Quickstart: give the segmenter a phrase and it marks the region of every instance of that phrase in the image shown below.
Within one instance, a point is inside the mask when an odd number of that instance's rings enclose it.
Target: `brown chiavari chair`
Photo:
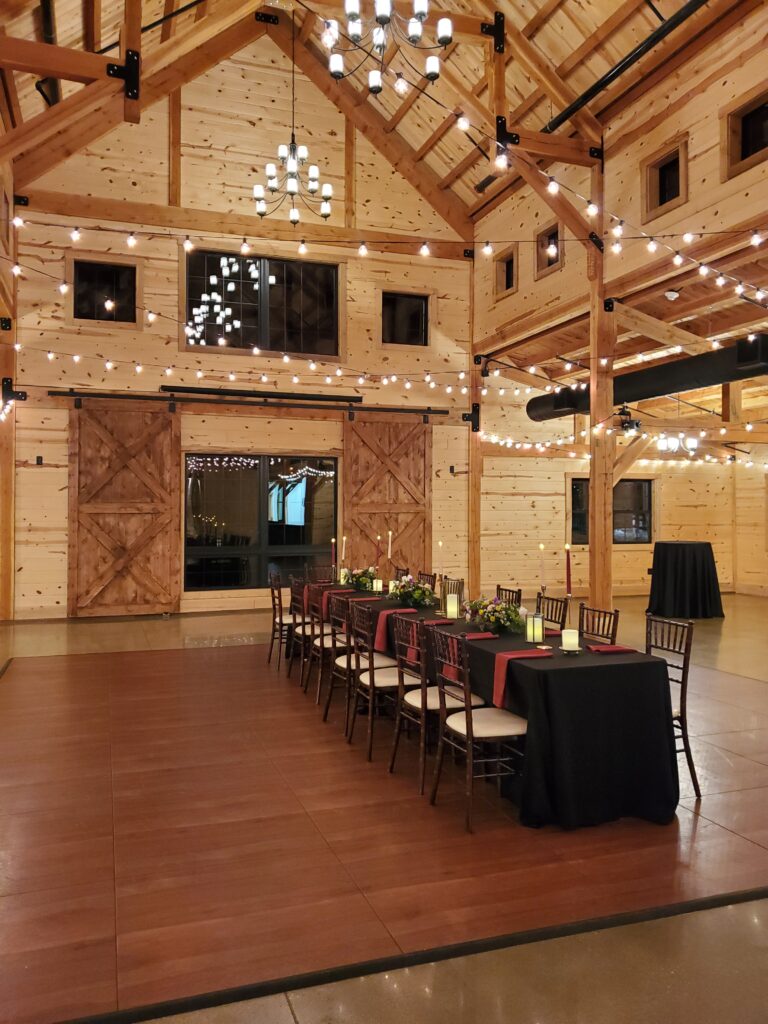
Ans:
[[[465,580],[461,579],[456,579],[443,576],[441,579],[441,603],[445,606],[445,597],[449,594],[457,594],[459,606],[463,605],[464,599]]]
[[[283,645],[288,647],[290,631],[290,624],[284,621],[281,582],[281,578],[279,572],[270,572],[269,577],[269,583],[272,617],[270,643],[267,662],[271,663],[275,641],[278,643],[277,662],[277,668],[280,669]]]
[[[304,692],[307,691],[313,668],[316,664],[318,673],[316,697],[316,704],[320,701],[324,669],[330,657],[332,648],[331,627],[326,621],[324,609],[324,595],[327,588],[327,584],[311,584],[308,589],[308,599],[307,612],[309,627],[309,640],[306,650],[306,655],[302,662],[302,676]]]
[[[517,774],[522,752],[518,746],[520,739],[527,734],[527,720],[499,707],[474,707],[466,640],[460,637],[434,628],[435,660],[439,700],[440,726],[437,755],[430,803],[435,804],[446,746],[466,758],[466,811],[465,822],[467,831],[472,832],[473,782],[475,778],[500,778]],[[461,710],[449,713],[449,699],[459,693],[462,706]]]
[[[309,566],[307,573],[309,581],[313,583],[336,583],[336,566],[332,564],[330,565],[323,565]]]
[[[305,579],[291,576],[290,581],[290,614],[291,618],[290,631],[287,654],[287,675],[291,674],[293,663],[297,653],[301,653],[303,661],[303,652],[306,645],[306,639],[304,631],[305,619],[305,588],[307,584]]]
[[[670,681],[680,687],[678,704],[673,701],[673,723],[676,739],[680,739],[683,745],[682,749],[677,748],[677,752],[685,754],[697,800],[702,797],[696,772],[688,734],[687,705],[688,682],[694,625],[692,621],[677,621],[651,616],[646,616],[646,653],[659,655],[665,659],[667,663]]]
[[[418,575],[418,581],[425,584],[429,585],[432,589],[434,591],[436,587],[437,576],[435,573],[419,572]]]
[[[352,669],[352,647],[349,641],[349,623],[350,605],[347,594],[331,594],[328,599],[328,624],[330,628],[331,649],[330,662],[329,685],[323,713],[323,721],[327,721],[334,690],[339,685],[343,686],[346,706],[345,715],[345,736],[349,727]]]
[[[414,723],[419,729],[419,793],[423,794],[425,781],[427,742],[430,715],[435,716],[440,710],[438,687],[428,683],[428,667],[433,640],[434,627],[425,626],[423,621],[404,615],[395,617],[395,644],[398,673],[398,696],[393,745],[389,768],[390,773],[394,772],[395,765],[403,723]],[[464,705],[460,694],[446,695],[446,705],[449,711],[460,710]],[[473,704],[482,705],[482,699],[473,694]]]
[[[615,644],[617,635],[619,619],[619,610],[607,611],[588,607],[582,602],[579,607],[579,618],[578,629],[583,640],[609,644]]]
[[[521,588],[510,588],[497,585],[496,590],[496,596],[499,600],[510,603],[519,607],[522,603],[522,592]]]
[[[538,593],[536,603],[536,612],[543,617],[545,627],[561,630],[565,628],[568,613],[569,599],[554,597]]]
[[[352,742],[356,720],[361,701],[366,708],[368,719],[367,748],[367,760],[372,761],[374,717],[380,703],[385,701],[395,705],[398,689],[398,673],[396,661],[390,658],[377,662],[377,654],[374,649],[375,635],[373,609],[353,600],[350,604],[350,635],[353,645],[353,670],[351,719],[347,740]]]
[[[401,567],[393,565],[393,570],[394,579],[399,580],[405,576],[409,576],[409,571],[408,567]]]

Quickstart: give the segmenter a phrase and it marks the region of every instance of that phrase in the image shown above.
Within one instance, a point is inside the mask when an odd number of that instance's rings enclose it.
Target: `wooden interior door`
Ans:
[[[375,564],[377,535],[381,536],[382,558],[378,561],[382,579],[392,579],[392,564],[407,567],[413,572],[430,570],[432,541],[431,515],[432,485],[432,427],[421,422],[370,420],[357,418],[344,424],[344,532],[348,538],[346,565],[353,568]],[[387,559],[387,536],[390,529],[393,533],[393,556],[391,562]]]
[[[70,417],[69,468],[69,541],[68,614],[76,617],[159,613],[178,611],[180,593],[180,434],[178,413],[131,408],[125,401],[72,410]]]

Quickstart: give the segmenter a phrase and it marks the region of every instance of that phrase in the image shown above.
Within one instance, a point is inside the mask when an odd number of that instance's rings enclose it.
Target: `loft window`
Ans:
[[[187,255],[187,344],[244,349],[336,356],[339,351],[338,297],[338,267],[333,264],[238,255],[217,251],[195,250]]]
[[[688,200],[687,138],[683,138],[647,159],[641,166],[643,221],[646,222],[677,208]]]
[[[551,224],[538,233],[536,237],[535,264],[535,276],[537,280],[562,267],[564,263],[564,251],[562,226],[556,222]]]
[[[498,297],[502,297],[517,290],[518,282],[518,257],[517,244],[502,251],[495,259],[495,292]]]
[[[429,322],[429,296],[411,293],[399,293],[384,291],[382,295],[382,343],[417,346],[428,346]]]
[[[740,98],[733,104],[721,112],[721,178],[726,180],[768,159],[768,91],[764,86]]]
[[[627,479],[619,482],[613,489],[613,544],[650,544],[652,540],[652,479]],[[589,544],[589,480],[582,478],[574,478],[571,483],[571,544]]]
[[[72,318],[76,320],[99,321],[135,325],[137,321],[137,266],[135,262],[127,263],[74,258],[71,265],[73,285],[72,292]]]
[[[227,454],[189,454],[186,458],[185,551],[185,591],[237,589],[267,587],[270,572],[279,571],[285,580],[289,574],[304,575],[307,565],[328,563],[336,516],[336,460],[316,457]]]

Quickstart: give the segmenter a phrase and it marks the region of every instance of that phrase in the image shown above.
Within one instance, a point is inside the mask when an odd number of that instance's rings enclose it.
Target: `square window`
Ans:
[[[503,250],[495,259],[495,293],[498,298],[516,291],[518,286],[518,248],[516,244]]]
[[[137,267],[135,263],[116,263],[85,259],[73,259],[73,282],[72,319],[133,324],[137,323]]]
[[[743,96],[721,112],[721,177],[724,181],[751,168],[768,159],[768,90],[763,86]]]
[[[556,270],[560,269],[563,265],[565,256],[562,225],[556,222],[549,225],[538,233],[536,237],[535,260],[535,276],[537,280]]]
[[[613,544],[651,544],[653,537],[652,527],[653,509],[653,481],[648,479],[626,479],[619,482],[613,489]],[[576,478],[571,480],[571,544],[582,545],[589,543],[589,479]]]
[[[652,155],[641,164],[642,214],[644,223],[675,209],[688,201],[687,137],[676,142],[669,143],[663,150]]]
[[[382,343],[418,346],[428,346],[429,314],[429,296],[409,293],[382,292]]]

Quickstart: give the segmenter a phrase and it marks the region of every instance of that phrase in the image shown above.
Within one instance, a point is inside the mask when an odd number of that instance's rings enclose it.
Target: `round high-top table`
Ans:
[[[698,619],[702,618],[723,617],[723,612],[716,565],[711,544],[707,542],[679,542],[657,542],[654,547],[651,588],[648,609],[649,614],[672,618]]]

